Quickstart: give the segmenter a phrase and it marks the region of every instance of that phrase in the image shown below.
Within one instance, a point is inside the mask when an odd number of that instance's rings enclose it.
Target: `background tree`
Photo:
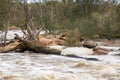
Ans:
[[[0,7],[1,7],[0,12],[0,25],[3,26],[8,23],[11,25],[15,25],[16,26],[21,27],[22,31],[26,34],[27,37],[29,34],[29,40],[37,38],[34,36],[37,36],[41,30],[41,28],[50,32],[55,32],[55,31],[63,33],[64,32],[70,30],[68,31],[75,32],[73,31],[77,28],[81,36],[85,36],[91,38],[92,38],[94,34],[101,34],[99,35],[108,34],[120,34],[120,30],[119,32],[120,26],[120,4],[118,1],[118,0],[84,0],[31,0],[34,2],[29,3],[28,0],[1,0]],[[8,5],[11,3],[12,3],[12,5]],[[27,32],[25,31],[26,29],[27,31]],[[9,19],[8,17],[9,15]]]
[[[3,29],[4,33],[4,38],[3,39],[4,41],[4,45],[6,45],[6,37],[8,29],[8,28],[10,25],[10,12],[12,0],[1,0],[0,3],[0,29]]]

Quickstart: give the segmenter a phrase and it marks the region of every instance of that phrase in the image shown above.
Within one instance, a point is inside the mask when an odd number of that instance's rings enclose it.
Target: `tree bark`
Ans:
[[[4,37],[4,46],[6,46],[6,37],[8,30],[6,27]]]
[[[50,48],[47,46],[43,44],[37,40],[34,40],[28,41],[21,38],[16,34],[14,35],[16,35],[15,40],[16,41],[9,44],[4,47],[0,48],[0,52],[4,52],[4,53],[12,51],[23,51],[21,52],[28,51],[26,50],[32,51],[36,53],[42,53],[49,54],[53,54],[60,55],[61,54],[61,50]]]
[[[0,47],[0,51],[1,53],[5,53],[9,52],[14,51],[19,48],[20,48],[20,43],[18,42],[12,42],[14,43],[10,43],[4,47]]]
[[[22,45],[23,44],[27,47],[23,47],[27,49],[26,50],[32,51],[37,53],[41,53],[52,54],[60,55],[61,51],[59,50],[50,48],[43,44],[37,40],[35,40],[27,41],[21,38],[16,34],[15,33],[16,37],[15,38],[19,40],[21,43],[22,41]]]

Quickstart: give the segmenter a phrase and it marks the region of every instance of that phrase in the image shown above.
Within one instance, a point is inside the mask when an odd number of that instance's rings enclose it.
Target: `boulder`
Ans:
[[[71,47],[64,49],[61,53],[61,55],[68,55],[66,56],[73,55],[77,56],[82,55],[88,55],[93,54],[93,53],[92,49],[90,49],[82,47]]]
[[[83,43],[83,47],[92,48],[96,47],[97,45],[95,42],[91,41],[84,41]]]
[[[103,48],[98,48],[100,47],[96,48],[98,47],[94,48],[93,47],[93,51],[94,53],[92,54],[99,55],[107,55],[108,54],[108,50]]]
[[[59,50],[61,51],[66,48],[66,46],[54,45],[50,46],[49,47],[49,48]]]

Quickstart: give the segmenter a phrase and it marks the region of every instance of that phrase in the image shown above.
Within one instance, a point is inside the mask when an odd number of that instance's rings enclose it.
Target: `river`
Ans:
[[[96,58],[100,60],[98,61],[87,60],[80,58],[75,58],[63,56],[57,55],[48,55],[40,53],[13,53],[15,52],[7,53],[0,53],[0,80],[120,80],[120,57],[113,54],[118,53],[120,53],[120,51],[113,51],[106,55],[81,55],[79,56],[90,58]]]

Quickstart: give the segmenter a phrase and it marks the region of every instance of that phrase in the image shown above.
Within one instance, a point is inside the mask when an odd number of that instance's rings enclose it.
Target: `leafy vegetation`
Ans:
[[[79,31],[80,36],[83,36],[91,38],[93,37],[93,35],[97,34],[101,35],[102,34],[110,34],[108,35],[115,34],[115,36],[118,36],[120,34],[120,2],[119,4],[118,0],[107,0],[109,1],[103,0],[60,0],[62,1],[56,0],[40,0],[36,2],[35,2],[37,0],[34,0],[34,2],[29,3],[27,1],[29,0],[0,0],[0,8],[1,6],[0,13],[0,25],[2,25],[1,28],[4,24],[6,26],[9,22],[9,25],[21,27],[22,29],[26,29],[29,23],[29,26],[32,26],[32,30],[34,28],[38,29],[41,27],[45,30],[49,30],[49,32],[56,31],[65,32],[63,31],[67,29],[71,31],[71,32],[75,32],[72,30],[75,30],[76,26]],[[116,35],[117,33],[118,35]],[[71,37],[73,37],[72,35]]]

